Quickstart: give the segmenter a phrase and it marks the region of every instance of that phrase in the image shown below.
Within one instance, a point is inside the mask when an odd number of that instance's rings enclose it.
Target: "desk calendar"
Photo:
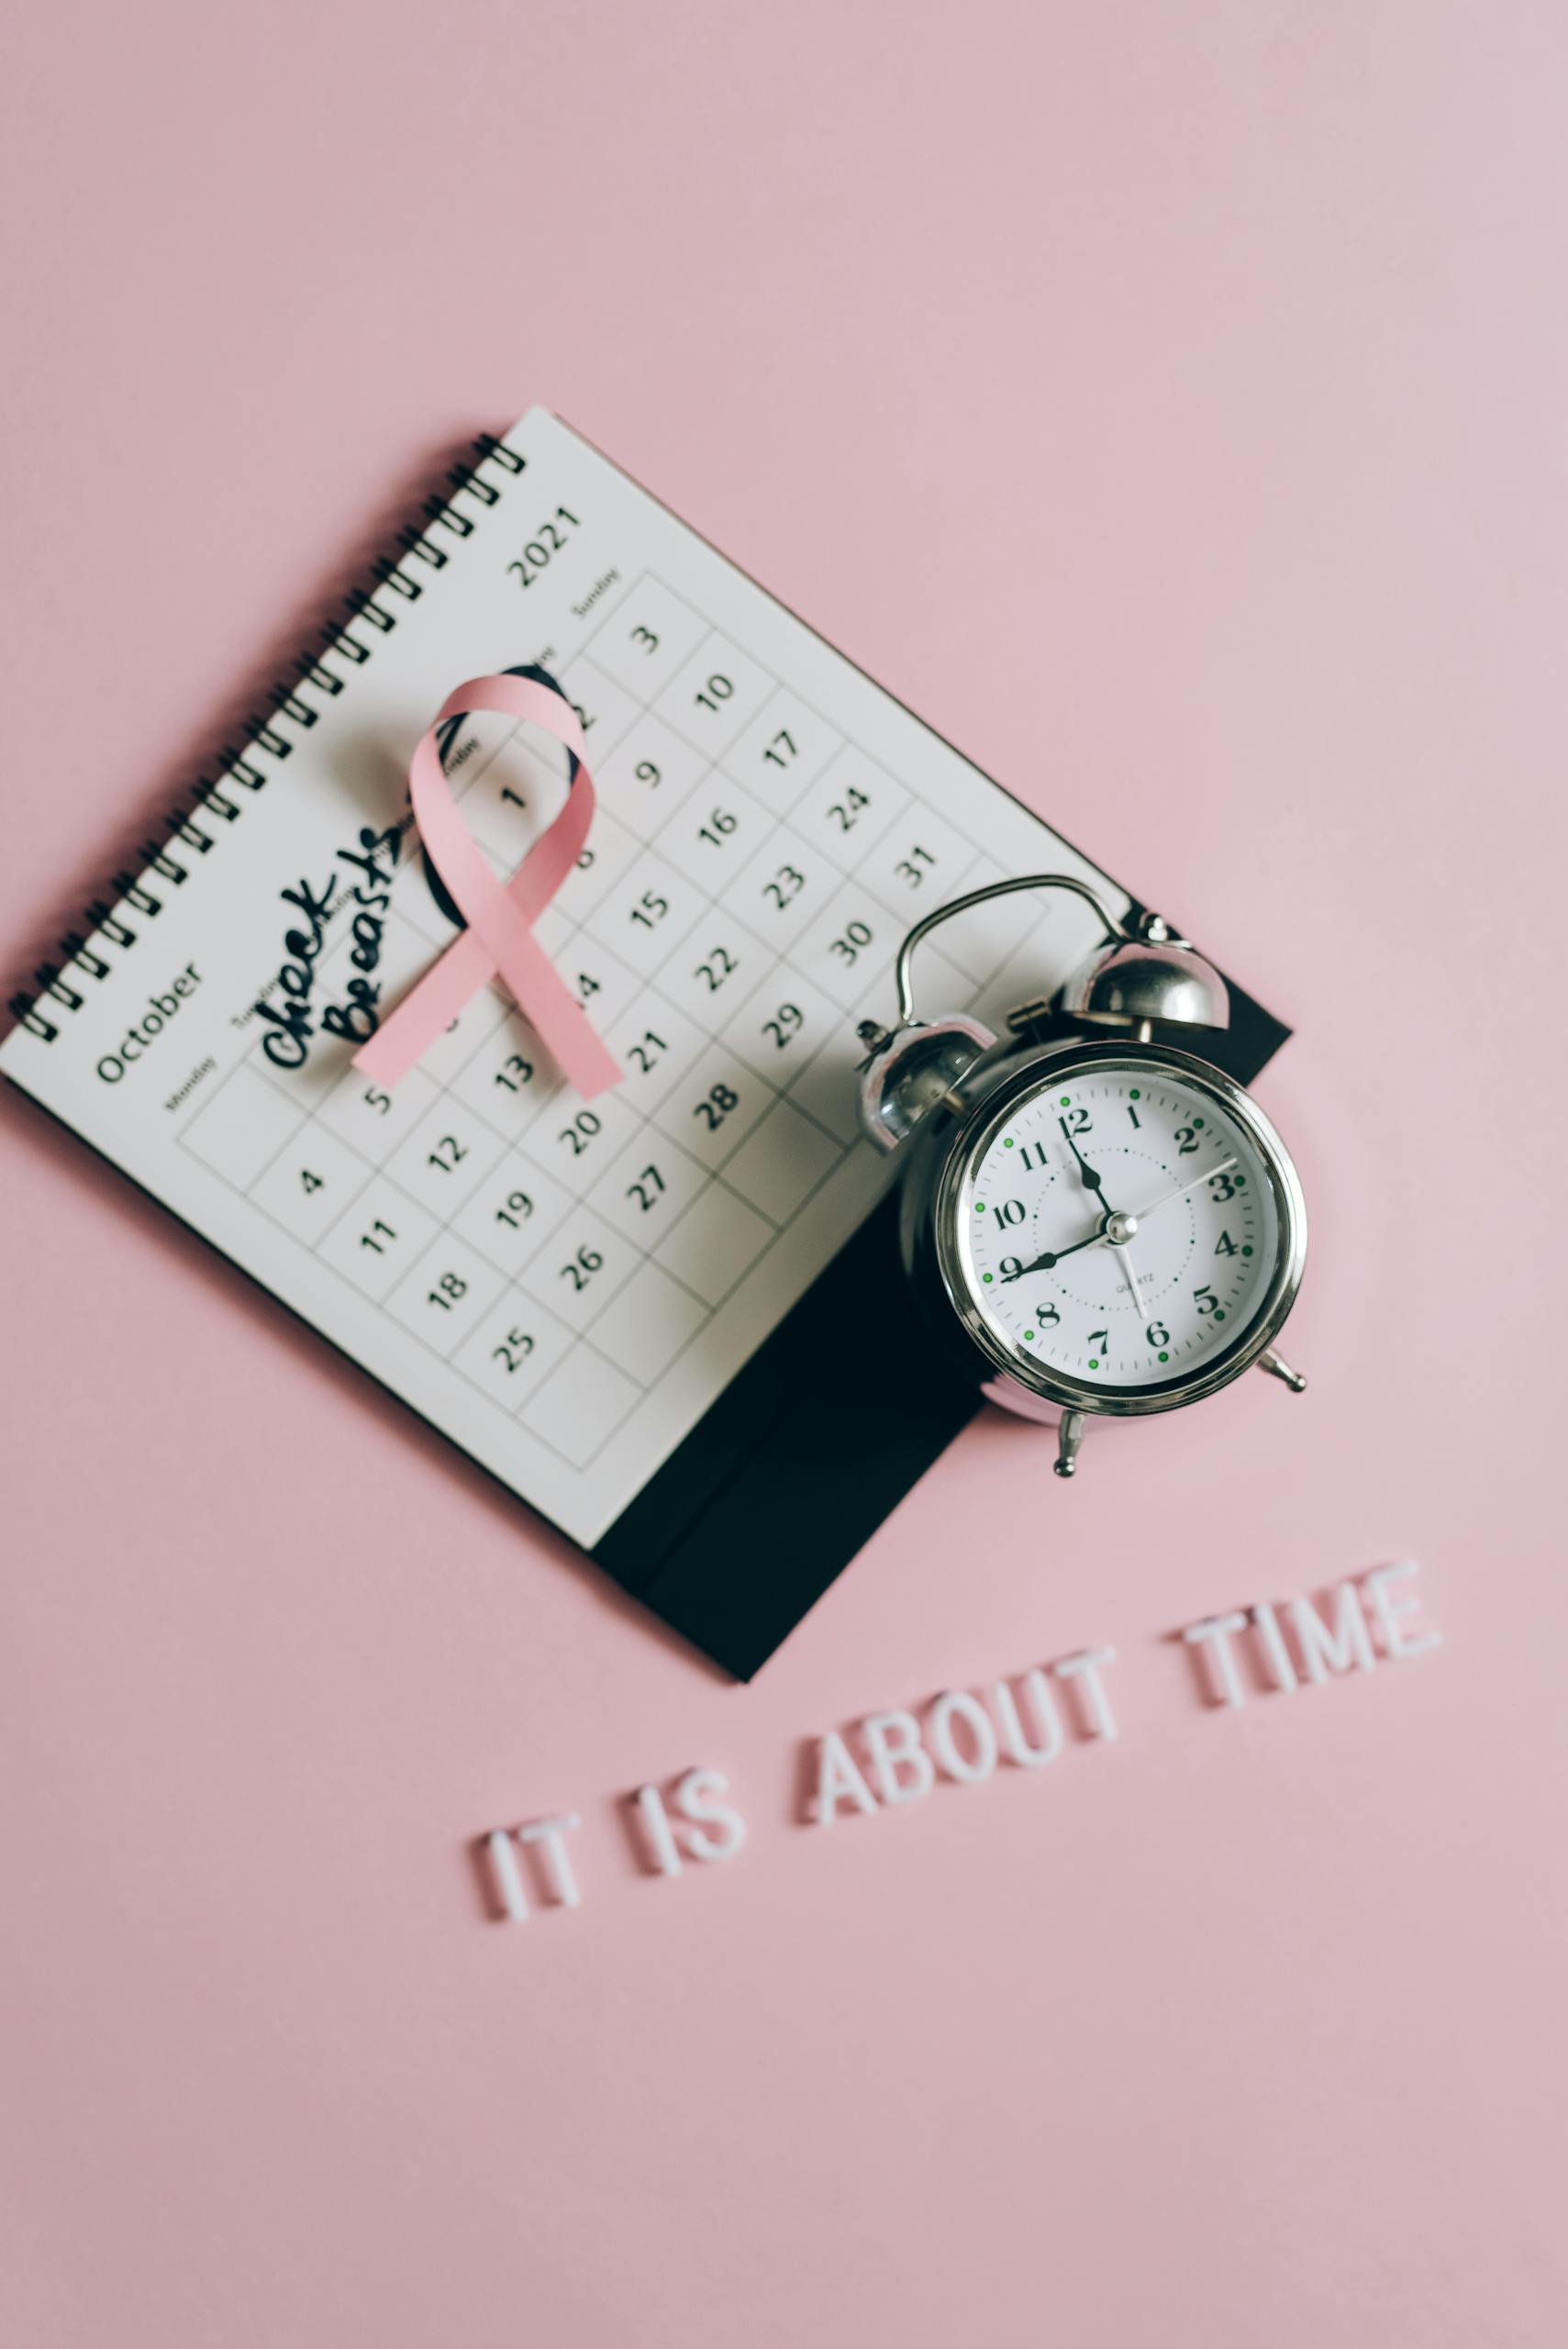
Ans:
[[[732,1589],[772,1570],[736,1553],[740,1522],[821,1430],[810,1418],[843,1369],[822,1284],[838,1282],[847,1327],[879,1294],[864,1236],[887,1174],[855,1131],[856,1021],[884,1012],[896,944],[924,908],[1006,873],[1050,867],[1083,875],[1119,911],[1128,896],[555,417],[537,409],[465,470],[257,729],[43,973],[0,1057],[6,1073],[731,1668],[749,1671],[871,1529],[856,1508],[806,1528],[806,1583],[780,1603]],[[393,1092],[363,1081],[339,1009],[367,955],[387,1009],[456,932],[406,822],[408,752],[459,678],[526,662],[546,667],[579,707],[600,802],[587,850],[537,930],[625,1073],[591,1105],[570,1090],[499,985],[482,993]],[[1080,904],[1009,898],[945,929],[926,981],[943,1002],[998,1024],[1011,1002],[1048,990],[1095,941],[1095,918]],[[508,874],[561,802],[565,756],[497,718],[465,720],[443,748],[454,795],[494,870]],[[950,1397],[888,1481],[854,1456],[859,1409],[846,1388],[840,1461],[883,1514],[972,1407]],[[278,1015],[280,961],[307,951],[311,1034],[292,1042]],[[662,1602],[705,1544],[704,1598]],[[1284,1032],[1251,1007],[1252,1066]]]

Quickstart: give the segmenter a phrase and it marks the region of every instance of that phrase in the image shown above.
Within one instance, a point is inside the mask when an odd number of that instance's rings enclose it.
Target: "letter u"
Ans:
[[[994,1685],[992,1695],[1005,1751],[1013,1763],[1030,1768],[1044,1766],[1055,1760],[1063,1747],[1064,1734],[1051,1687],[1042,1670],[1031,1668],[1024,1677],[1040,1744],[1031,1747],[1025,1738],[1016,1698],[1008,1682],[1002,1678]]]

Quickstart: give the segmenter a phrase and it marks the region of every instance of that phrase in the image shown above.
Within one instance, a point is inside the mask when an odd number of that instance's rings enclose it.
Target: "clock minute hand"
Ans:
[[[1233,1154],[1218,1165],[1201,1174],[1187,1183],[1163,1195],[1149,1207],[1138,1210],[1137,1220],[1140,1223],[1159,1208],[1176,1200],[1218,1174],[1226,1172],[1237,1163],[1237,1155]]]

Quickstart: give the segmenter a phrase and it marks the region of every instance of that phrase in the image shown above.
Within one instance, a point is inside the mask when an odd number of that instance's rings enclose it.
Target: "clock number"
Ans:
[[[1136,1108],[1129,1104],[1127,1106],[1129,1118],[1135,1130],[1140,1128],[1140,1121]]]
[[[1218,1299],[1209,1286],[1206,1285],[1193,1292],[1199,1316],[1207,1316],[1214,1313],[1218,1308]]]
[[[1029,1143],[1022,1146],[1019,1154],[1021,1163],[1026,1170],[1036,1169],[1045,1170],[1049,1163],[1045,1145],[1039,1143]]]
[[[1059,1117],[1058,1123],[1064,1136],[1070,1137],[1093,1130],[1090,1114],[1086,1108],[1081,1106],[1069,1111],[1067,1116]]]
[[[1228,1230],[1222,1230],[1217,1242],[1214,1252],[1217,1255],[1234,1256],[1238,1251]]]
[[[1000,1273],[1004,1281],[1010,1282],[1022,1277],[1024,1267],[1021,1258],[1012,1255],[1003,1257],[1000,1261]]]
[[[1061,1316],[1058,1308],[1054,1303],[1046,1302],[1038,1308],[1036,1318],[1042,1327],[1055,1327],[1060,1323]]]
[[[995,1220],[1006,1226],[1023,1220],[1026,1211],[1024,1204],[1021,1199],[1013,1199],[1001,1204],[995,1211]]]
[[[534,1350],[535,1341],[531,1335],[517,1329],[507,1330],[504,1341],[492,1351],[491,1359],[502,1361],[507,1374],[515,1374],[522,1362]]]
[[[1108,1330],[1103,1330],[1090,1333],[1088,1341],[1090,1347],[1098,1349],[1103,1354],[1108,1348]]]
[[[1195,1129],[1189,1126],[1176,1128],[1174,1137],[1178,1145],[1178,1154],[1195,1154],[1199,1145]]]
[[[1155,1320],[1147,1325],[1146,1333],[1147,1341],[1152,1346],[1157,1347],[1167,1345],[1169,1341],[1169,1330],[1162,1322]]]
[[[1223,1170],[1207,1178],[1210,1191],[1217,1203],[1222,1203],[1231,1198],[1235,1194],[1236,1186],[1229,1171]]]

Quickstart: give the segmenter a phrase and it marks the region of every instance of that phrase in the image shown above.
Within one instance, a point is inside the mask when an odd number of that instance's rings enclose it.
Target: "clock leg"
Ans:
[[[1261,1354],[1257,1366],[1265,1373],[1281,1380],[1294,1393],[1298,1394],[1306,1390],[1307,1384],[1306,1376],[1295,1370],[1275,1352],[1269,1350]]]
[[[1083,1411],[1068,1409],[1062,1416],[1059,1431],[1059,1450],[1053,1471],[1060,1477],[1072,1477],[1076,1472],[1077,1453],[1083,1441],[1086,1424],[1086,1416]]]

